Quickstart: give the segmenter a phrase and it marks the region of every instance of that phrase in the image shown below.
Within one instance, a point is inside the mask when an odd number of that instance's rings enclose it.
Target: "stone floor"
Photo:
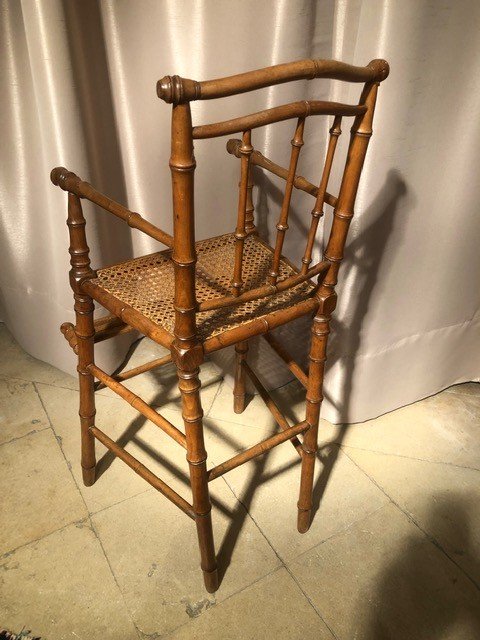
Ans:
[[[2,505],[0,531],[0,625],[17,632],[24,628],[45,639],[132,640],[139,638],[281,639],[400,640],[478,640],[480,633],[480,384],[463,384],[367,423],[338,428],[323,421],[315,497],[318,508],[311,530],[303,536],[296,532],[296,505],[299,475],[298,457],[288,443],[211,483],[215,529],[222,584],[215,597],[204,592],[198,561],[195,532],[190,520],[98,444],[100,478],[92,488],[80,484],[77,380],[24,354],[5,329],[0,328],[1,484]],[[142,419],[121,400],[105,389],[97,394],[97,424],[188,498],[186,464],[178,445]],[[243,416],[233,414],[231,391],[213,364],[207,364],[202,375],[209,461],[216,464],[274,432],[272,421],[259,399],[253,398]],[[160,372],[147,374],[128,385],[154,405],[166,405],[165,417],[180,426],[174,371],[169,365]],[[290,415],[301,415],[301,389],[293,383],[276,392],[278,401]],[[131,358],[134,365],[152,355],[156,347],[144,339]]]

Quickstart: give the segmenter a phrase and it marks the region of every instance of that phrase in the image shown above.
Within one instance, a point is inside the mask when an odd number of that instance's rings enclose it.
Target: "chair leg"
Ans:
[[[234,392],[234,412],[238,414],[242,413],[245,409],[246,403],[246,374],[242,364],[246,360],[248,349],[248,342],[246,341],[235,344],[235,356],[236,360],[235,365]]]
[[[321,404],[323,397],[322,393],[327,341],[329,330],[329,317],[320,315],[314,318],[312,329],[312,334],[309,358],[309,372],[306,399],[306,420],[310,427],[303,437],[300,491],[298,506],[298,513],[297,528],[300,533],[305,533],[309,529],[311,521],[312,499],[315,460],[317,451],[318,428]]]
[[[182,412],[185,428],[187,444],[187,460],[189,464],[193,502],[201,559],[201,567],[203,572],[205,586],[208,592],[213,593],[218,589],[218,577],[211,516],[211,506],[209,494],[206,465],[207,455],[204,444],[202,419],[203,415],[200,397],[200,382],[198,376],[198,368],[188,371],[177,368],[180,389],[182,397]]]
[[[75,294],[76,325],[75,330],[78,340],[78,367],[80,394],[80,406],[79,411],[81,426],[81,461],[83,481],[85,486],[90,486],[94,484],[96,463],[95,452],[95,440],[89,428],[94,425],[95,412],[94,379],[86,367],[94,361],[94,333],[93,314],[94,306],[91,298],[83,294]]]

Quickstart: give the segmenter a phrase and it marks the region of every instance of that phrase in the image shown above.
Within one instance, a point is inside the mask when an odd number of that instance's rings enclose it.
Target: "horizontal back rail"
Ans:
[[[287,181],[288,173],[288,169],[282,167],[271,160],[255,149],[251,156],[251,164],[264,169]],[[319,192],[319,188],[300,175],[296,175],[293,182],[293,186],[297,189],[303,191],[316,198]],[[230,139],[227,143],[226,147],[228,152],[238,158],[242,157],[239,150],[242,142],[238,139]],[[324,194],[324,202],[333,207],[335,207],[337,201],[336,197],[327,192]]]
[[[227,135],[253,129],[294,118],[305,118],[312,115],[357,116],[364,114],[366,110],[365,105],[351,105],[339,103],[322,101],[300,101],[290,103],[245,116],[216,123],[193,127],[192,134],[194,139],[205,139]]]
[[[389,70],[388,63],[384,60],[373,60],[364,67],[356,66],[333,60],[306,59],[297,61],[281,64],[227,77],[199,82],[194,80],[182,78],[178,76],[166,76],[157,82],[157,93],[160,98],[168,103],[178,104],[190,101],[220,98],[247,92],[266,87],[303,79],[310,80],[317,78],[331,79],[357,83],[376,82],[381,82],[388,76]]]
[[[58,167],[53,169],[50,176],[52,183],[64,190],[86,199],[126,222],[131,227],[137,229],[156,240],[171,248],[173,247],[173,237],[146,220],[140,214],[131,211],[119,203],[111,199],[98,191],[87,182],[83,181],[75,174],[62,167]]]

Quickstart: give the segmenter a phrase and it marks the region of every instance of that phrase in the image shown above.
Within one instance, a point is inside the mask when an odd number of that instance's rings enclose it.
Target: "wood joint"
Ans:
[[[184,348],[178,344],[178,338],[170,345],[172,360],[180,371],[178,372],[189,372],[193,369],[197,369],[204,361],[204,352],[202,344],[197,344],[190,348]]]

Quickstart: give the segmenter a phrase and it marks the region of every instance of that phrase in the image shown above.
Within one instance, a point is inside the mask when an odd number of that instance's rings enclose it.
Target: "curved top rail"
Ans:
[[[276,107],[245,116],[217,123],[195,126],[192,131],[194,139],[203,139],[232,134],[297,117],[305,118],[311,115],[328,115],[357,116],[366,112],[367,107],[363,105],[350,105],[332,102],[318,101],[300,101]]]
[[[157,82],[157,96],[168,103],[178,104],[190,101],[219,98],[247,92],[265,87],[302,79],[326,78],[352,82],[381,82],[389,75],[389,65],[385,60],[379,59],[373,60],[365,67],[354,66],[335,60],[322,60],[307,59],[276,65],[232,76],[200,82],[176,76],[166,76]]]

